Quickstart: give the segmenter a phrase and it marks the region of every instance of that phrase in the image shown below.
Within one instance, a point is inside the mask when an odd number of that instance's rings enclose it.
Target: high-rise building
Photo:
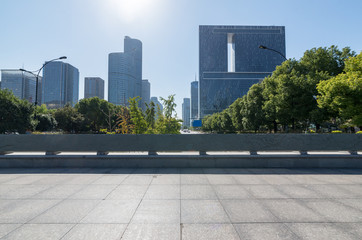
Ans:
[[[150,102],[150,84],[148,80],[142,80],[141,97],[141,108],[144,112],[147,109],[146,104],[149,104]]]
[[[185,127],[190,127],[190,112],[191,114],[190,107],[190,98],[185,98],[183,99],[182,108],[182,117],[183,123],[181,124]]]
[[[274,71],[277,65],[280,65],[285,59],[275,52],[262,50],[258,46],[263,45],[280,52],[285,56],[285,27],[281,26],[199,26],[199,117],[202,118],[207,115],[219,112],[225,109],[238,98],[246,94],[252,85],[259,82]]]
[[[88,98],[97,97],[101,99],[104,99],[104,80],[98,77],[86,77],[85,79],[84,98]]]
[[[142,43],[140,40],[129,38],[131,37],[126,36],[124,40],[124,52],[116,53],[109,53],[108,76],[108,101],[114,104],[128,106],[128,99],[134,97],[141,96],[142,80]]]
[[[14,70],[8,69],[10,70],[3,69],[5,70],[1,70],[1,78],[2,80],[1,85],[1,89],[8,89],[13,92],[14,95],[19,98],[27,100],[32,103],[36,102],[35,101],[36,95],[36,77],[33,75],[29,73],[22,71],[18,70]],[[39,77],[39,84],[41,84],[41,77]],[[38,98],[39,100],[39,95]]]
[[[191,113],[190,115],[191,121],[198,119],[198,96],[199,92],[198,81],[194,80],[196,81],[191,82],[191,99],[190,108]]]
[[[46,65],[43,70],[42,93],[42,103],[47,105],[48,108],[52,109],[64,107],[67,103],[73,106],[78,102],[79,96],[79,70],[70,64],[59,61],[55,61]]]
[[[157,106],[159,106],[161,112],[163,112],[163,106],[159,101],[157,97],[151,97],[150,101],[154,103],[156,108],[156,112],[157,110]]]

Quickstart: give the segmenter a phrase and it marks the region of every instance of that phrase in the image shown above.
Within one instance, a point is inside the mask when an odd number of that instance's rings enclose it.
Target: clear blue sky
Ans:
[[[143,78],[151,81],[151,96],[166,97],[171,94],[176,94],[177,111],[180,118],[183,97],[190,97],[190,83],[198,72],[198,25],[273,25],[286,27],[287,58],[300,58],[305,51],[314,47],[336,45],[342,47],[349,46],[358,53],[362,50],[362,0],[260,0],[256,1],[236,0],[57,0],[0,0],[0,69],[15,69],[23,67],[29,70],[38,70],[44,61],[65,55],[69,58],[65,61],[80,69],[80,99],[84,94],[84,77],[98,76],[105,80],[107,90],[108,72],[108,53],[123,51],[123,40],[126,35],[143,41]]]

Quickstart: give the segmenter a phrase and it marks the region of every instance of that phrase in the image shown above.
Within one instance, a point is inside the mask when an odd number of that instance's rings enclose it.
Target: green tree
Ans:
[[[263,89],[261,84],[254,84],[250,89],[248,93],[242,98],[244,103],[244,107],[241,110],[243,118],[242,119],[243,127],[246,129],[253,130],[256,132],[258,131],[260,127],[266,124],[265,114],[262,108],[264,103],[263,93]]]
[[[176,95],[170,95],[167,99],[161,98],[163,97],[159,98],[163,101],[164,109],[164,115],[159,112],[161,111],[159,111],[157,120],[155,124],[156,133],[161,134],[180,134],[181,126],[180,122],[182,122],[182,121],[175,118],[177,118],[176,113],[174,118],[173,116],[175,112],[176,104],[174,101],[174,96]]]
[[[54,112],[54,117],[58,124],[58,129],[60,129],[66,132],[71,133],[78,133],[85,130],[85,120],[82,114],[80,113],[74,108],[68,104],[65,107],[58,109]]]
[[[318,103],[319,107],[327,109],[341,117],[346,120],[351,120],[351,124],[354,126],[362,126],[362,51],[360,54],[347,60],[346,59],[345,72],[340,74],[335,77],[328,80],[322,81],[318,84],[318,90],[320,94],[318,98]]]
[[[28,130],[32,130],[34,126],[34,122],[32,118],[34,112],[34,108],[32,104],[25,100],[21,100],[14,96],[14,95],[11,91],[4,89],[6,90],[0,90],[0,133],[11,132],[15,132],[24,133]]]
[[[132,133],[135,134],[142,134],[146,133],[147,129],[147,123],[145,119],[141,109],[139,108],[138,104],[140,100],[140,98],[139,97],[129,98],[130,110],[131,122],[132,122],[134,126],[132,130]]]

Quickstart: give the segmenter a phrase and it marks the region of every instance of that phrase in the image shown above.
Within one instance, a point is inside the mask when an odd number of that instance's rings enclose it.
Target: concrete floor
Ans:
[[[199,240],[228,239],[329,239],[362,239],[362,170],[304,169],[0,169],[0,239],[105,239],[109,240],[116,239],[192,239]]]

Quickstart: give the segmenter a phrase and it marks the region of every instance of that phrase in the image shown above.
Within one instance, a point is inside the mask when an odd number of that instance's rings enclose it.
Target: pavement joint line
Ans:
[[[235,227],[232,223],[231,219],[223,204],[218,195],[214,188],[213,183],[212,185],[208,177],[206,176],[207,181],[209,182],[211,187],[213,191],[216,196],[219,203],[222,207],[223,210],[227,216],[229,221],[229,224],[231,224],[233,228],[240,240],[241,240],[241,237],[239,233]],[[232,177],[232,178],[234,181],[236,180]]]
[[[143,201],[146,194],[147,194],[148,190],[150,187],[154,179],[152,176],[150,183],[149,183],[147,188],[145,192],[139,202],[133,214],[132,215],[132,216],[126,226],[125,229],[122,234],[120,239],[122,239],[129,226],[133,219],[138,209]]]

